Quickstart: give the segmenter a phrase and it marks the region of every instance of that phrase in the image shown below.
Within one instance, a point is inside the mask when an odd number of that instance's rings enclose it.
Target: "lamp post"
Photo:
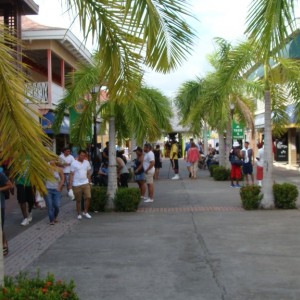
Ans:
[[[93,155],[92,163],[93,165],[93,176],[97,170],[96,171],[97,157],[97,121],[96,108],[96,104],[95,107],[93,118],[93,144],[94,146],[92,155]],[[92,88],[91,93],[93,102],[96,102],[99,91],[100,90],[98,86],[96,86]]]
[[[233,145],[233,129],[232,131],[233,127],[233,117],[235,106],[233,103],[230,103],[230,107],[231,121],[231,141],[232,139],[231,143],[232,141],[231,145]]]

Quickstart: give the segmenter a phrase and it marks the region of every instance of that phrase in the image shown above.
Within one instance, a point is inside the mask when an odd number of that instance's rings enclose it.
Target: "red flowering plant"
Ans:
[[[22,273],[15,278],[9,277],[5,277],[4,282],[4,286],[0,288],[0,300],[7,300],[11,299],[18,300],[61,300],[80,300],[74,291],[75,286],[72,280],[68,283],[60,280],[55,280],[54,275],[50,274],[47,275],[46,278],[41,278],[39,272],[35,278],[29,278],[26,273]]]

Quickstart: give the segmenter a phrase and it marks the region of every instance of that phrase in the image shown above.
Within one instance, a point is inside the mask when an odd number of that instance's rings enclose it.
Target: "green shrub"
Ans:
[[[263,197],[263,194],[261,194],[261,187],[257,185],[248,185],[250,186],[245,186],[240,189],[240,195],[242,203],[243,208],[247,210],[251,210],[258,209],[261,201]]]
[[[107,187],[99,186],[92,186],[91,192],[91,196],[90,211],[105,211],[106,201],[107,203]]]
[[[277,184],[275,183],[273,186],[273,191],[275,202],[275,207],[282,209],[295,209],[296,207],[296,203],[298,195],[298,191],[297,187],[293,184],[289,183]]]
[[[75,285],[71,280],[69,284],[59,280],[55,280],[54,275],[48,274],[46,278],[42,279],[39,274],[34,278],[28,278],[27,274],[22,273],[15,278],[9,277],[4,277],[4,287],[0,287],[0,299],[6,299],[23,300],[27,299],[42,300],[51,300],[55,299],[60,300],[60,299],[69,300],[77,300],[79,299],[74,290]]]
[[[213,164],[211,166],[210,164],[209,170],[211,178],[212,176],[213,178],[214,169],[218,168],[220,166]]]
[[[115,208],[116,211],[128,212],[132,212],[137,210],[140,201],[141,193],[140,195],[140,190],[137,188],[119,188],[116,193],[114,200]]]
[[[229,179],[230,174],[230,170],[225,168],[226,167],[220,166],[218,166],[213,169],[213,178],[217,181],[224,181]]]

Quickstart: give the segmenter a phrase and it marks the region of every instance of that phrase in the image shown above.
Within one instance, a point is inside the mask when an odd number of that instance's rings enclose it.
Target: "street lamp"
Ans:
[[[235,107],[234,103],[230,103],[230,107],[231,121],[231,133],[232,141],[231,145],[233,145],[233,133],[232,135],[233,131],[233,116]]]
[[[96,172],[97,156],[97,114],[96,116],[97,105],[95,105],[95,108],[93,118],[93,146],[94,144],[93,153],[93,157],[92,161],[93,167],[93,174],[94,176]],[[91,93],[92,99],[95,103],[96,102],[98,94],[99,94],[100,88],[99,86],[94,86],[96,87],[93,87],[90,93]]]

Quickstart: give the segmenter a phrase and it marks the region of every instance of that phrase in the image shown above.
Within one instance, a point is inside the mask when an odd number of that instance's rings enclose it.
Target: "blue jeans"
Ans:
[[[61,192],[60,192],[55,189],[47,189],[48,193],[45,197],[45,201],[47,206],[48,212],[48,214],[50,222],[52,222],[57,218],[59,211],[59,207],[61,196]]]

